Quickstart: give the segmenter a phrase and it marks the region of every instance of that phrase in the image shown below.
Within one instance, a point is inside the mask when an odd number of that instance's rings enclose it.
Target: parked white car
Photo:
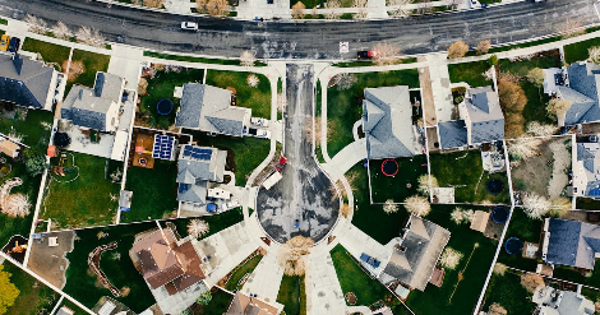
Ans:
[[[250,122],[255,125],[257,126],[261,126],[268,127],[270,121],[264,118],[255,117],[251,117]]]
[[[198,24],[194,22],[185,21],[181,23],[181,29],[184,30],[194,30],[194,31],[198,30]]]

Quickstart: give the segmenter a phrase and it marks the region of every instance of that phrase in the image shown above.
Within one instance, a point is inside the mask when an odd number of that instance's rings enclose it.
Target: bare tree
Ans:
[[[401,48],[398,44],[392,43],[388,41],[384,41],[382,42],[378,42],[373,48],[374,51],[378,52],[378,54],[375,58],[375,63],[379,65],[393,64],[401,54]]]
[[[358,19],[365,19],[367,16],[366,8],[368,1],[366,0],[354,0],[353,8],[357,8],[358,9],[358,13],[357,13],[353,16]]]
[[[476,46],[476,50],[479,55],[485,54],[490,50],[491,46],[491,42],[488,38],[487,40],[483,40],[479,42],[480,43]]]
[[[508,150],[511,155],[516,157],[522,159],[534,156],[538,151],[539,146],[544,142],[541,139],[537,138],[530,139],[526,138],[517,138],[519,139],[511,140],[508,144]]]
[[[493,268],[493,272],[495,275],[502,276],[506,273],[507,269],[508,269],[506,265],[501,263],[496,263]]]
[[[68,73],[68,81],[73,81],[79,77],[79,76],[85,72],[85,66],[83,62],[79,60],[72,60],[67,71]],[[68,64],[68,59],[64,62]]]
[[[405,17],[410,15],[411,14],[411,10],[406,7],[414,1],[410,0],[389,0],[389,1],[388,5],[394,8],[389,12],[391,12],[391,16],[396,17]]]
[[[470,223],[472,220],[474,215],[474,211],[472,210],[465,210],[459,207],[456,207],[451,214],[451,220],[457,224]]]
[[[507,315],[508,313],[506,309],[498,303],[494,303],[490,305],[490,306],[487,313],[489,315]]]
[[[279,261],[282,267],[284,267],[284,274],[291,276],[302,276],[305,272],[305,267],[304,256],[310,254],[310,249],[314,246],[314,242],[311,238],[298,235],[287,241],[281,248],[279,255]]]
[[[524,132],[524,118],[522,114],[524,108],[528,101],[524,90],[519,84],[505,80],[498,80],[498,93],[500,102],[505,118],[505,132],[506,138],[515,138],[521,136]]]
[[[199,219],[191,219],[187,226],[187,230],[188,234],[194,236],[195,238],[199,238],[209,232],[209,225],[206,221]]]
[[[27,195],[22,194],[18,193],[16,194],[12,194],[7,197],[4,201],[2,205],[2,213],[6,214],[7,216],[15,218],[18,217],[22,218],[26,216],[30,213],[31,204],[28,199]]]
[[[256,88],[258,85],[260,81],[258,77],[254,74],[250,74],[249,76],[248,74],[247,81],[246,79],[248,85],[253,88]]]
[[[351,88],[358,80],[356,76],[354,74],[350,73],[342,73],[344,74],[340,74],[340,79],[338,83],[337,82],[337,87],[338,91],[347,90]]]
[[[329,0],[326,4],[326,9],[328,9],[326,12],[325,17],[328,19],[336,19],[340,17],[342,15],[337,11],[336,10],[342,7],[341,6],[340,0]]]
[[[347,203],[342,203],[341,207],[340,208],[340,213],[341,213],[343,217],[347,218],[351,212],[351,209]]]
[[[535,136],[544,136],[553,135],[558,129],[558,127],[554,125],[548,124],[543,124],[534,120],[527,125],[527,133],[532,135]]]
[[[427,198],[420,196],[410,196],[405,201],[405,207],[408,212],[414,215],[422,217],[427,215],[431,211],[431,207],[429,202]]]
[[[536,290],[545,286],[545,283],[543,278],[541,275],[533,273],[522,273],[520,279],[521,277],[521,285],[530,293],[535,293]]]
[[[208,11],[207,4],[207,0],[196,0],[196,8],[199,13],[205,13]]]
[[[145,78],[140,78],[138,85],[138,95],[142,96],[146,95],[147,92],[148,82]]]
[[[556,98],[552,98],[548,103],[547,106],[547,110],[549,114],[551,114],[555,115],[559,117],[565,114],[571,106],[572,104],[571,102],[565,99]]]
[[[397,212],[399,210],[399,206],[396,204],[393,203],[395,202],[391,199],[387,199],[383,206],[384,213],[389,214]]]
[[[582,28],[582,24],[580,20],[579,19],[567,18],[565,22],[560,24],[556,25],[556,32],[562,34],[563,38],[567,38],[574,37],[580,35],[584,33],[584,29]]]
[[[464,56],[469,50],[469,46],[463,41],[455,41],[448,49],[448,58],[453,59],[460,58]]]
[[[246,50],[242,52],[240,56],[240,63],[241,65],[246,67],[250,67],[254,66],[256,59],[254,55],[251,51]]]
[[[101,35],[97,29],[91,29],[86,26],[82,26],[75,34],[75,36],[79,41],[91,46],[102,47],[106,41],[104,37]]]
[[[439,262],[441,266],[448,269],[453,270],[457,267],[463,257],[462,253],[450,247],[447,247],[444,251],[440,258]]]
[[[528,81],[533,84],[538,88],[542,86],[544,82],[544,78],[545,76],[543,69],[537,67],[530,70],[529,71],[526,76],[527,81]]]
[[[164,0],[143,0],[143,5],[148,7],[155,8],[162,8],[164,4]]]
[[[600,46],[596,46],[588,49],[589,59],[592,62],[596,64],[600,65]]]
[[[297,3],[292,6],[292,17],[295,19],[303,19],[305,14],[304,13],[305,8],[306,10],[306,6],[300,1],[297,2]]]
[[[431,189],[439,186],[437,178],[432,175],[424,174],[418,177],[418,186],[417,191],[422,194],[427,196],[431,194]]]
[[[63,21],[58,21],[57,24],[52,27],[52,31],[55,37],[63,40],[67,40],[71,37],[73,36],[72,33],[65,23],[61,22]]]
[[[23,20],[24,21],[29,24],[30,24],[30,27],[29,31],[40,34],[44,34],[46,32],[47,24],[44,20],[33,15],[27,14]]]
[[[554,216],[555,217],[562,217],[568,213],[572,208],[572,203],[570,199],[563,197],[558,197],[551,200],[551,204],[550,215]]]
[[[228,15],[230,10],[230,6],[227,0],[209,0],[207,5],[207,9],[209,14],[215,16],[226,16]]]
[[[546,197],[540,196],[534,193],[529,193],[525,195],[522,201],[523,208],[525,213],[529,218],[539,220],[549,212],[551,208],[551,203]]]

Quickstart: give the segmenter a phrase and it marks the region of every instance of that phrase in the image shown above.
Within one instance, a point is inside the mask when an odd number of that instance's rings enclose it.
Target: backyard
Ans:
[[[234,225],[243,221],[243,215],[242,208],[240,207],[217,215],[207,216],[201,218],[209,225],[209,232],[201,238],[206,238],[210,236]],[[183,237],[188,236],[187,230],[187,226],[193,218],[188,219],[184,218],[179,219],[171,220],[167,220],[174,225],[176,229],[178,234]]]
[[[471,314],[478,298],[494,256],[497,242],[485,237],[482,233],[470,229],[469,223],[459,225],[450,220],[450,214],[455,206],[443,205],[433,205],[427,219],[449,230],[451,235],[447,246],[458,251],[464,256],[454,270],[446,268],[443,284],[441,288],[429,284],[424,292],[413,290],[410,294],[406,303],[416,314],[443,314],[452,315]]]
[[[587,60],[589,58],[588,49],[595,46],[600,46],[600,38],[596,38],[590,39],[585,41],[579,42],[564,46],[565,62],[568,64],[574,63],[574,62]]]
[[[385,176],[382,172],[382,166],[383,160],[370,160],[369,165],[371,177],[371,195],[374,203],[383,203],[390,199],[396,202],[403,202],[408,197],[417,194],[418,183],[417,180],[420,176],[427,173],[427,168],[426,166],[427,160],[425,155],[417,155],[409,158],[399,158],[395,159],[398,164],[398,173],[392,177]]]
[[[493,84],[491,80],[487,80],[483,75],[490,67],[487,61],[482,61],[467,63],[462,63],[452,64],[448,65],[449,77],[452,83],[466,82],[472,87],[477,87],[489,85]]]
[[[515,208],[507,231],[505,239],[516,237],[524,242],[539,243],[541,236],[543,221],[530,219],[521,208]],[[498,261],[508,266],[529,271],[535,271],[538,262],[534,259],[523,258],[520,253],[515,255],[510,255],[503,249],[499,253]]]
[[[355,294],[357,300],[356,305],[369,306],[376,302],[384,299],[389,292],[379,281],[370,277],[351,256],[342,245],[337,244],[330,252],[337,276],[344,294],[351,292]]]
[[[126,185],[126,190],[133,191],[131,210],[130,212],[126,212],[121,215],[122,222],[136,222],[148,220],[150,218],[159,219],[177,209],[178,205],[177,198],[177,185],[176,181],[177,173],[177,166],[176,162],[161,160],[156,160],[153,169],[149,169],[138,167],[130,167],[128,171]]]
[[[67,87],[66,92],[70,91],[70,86],[77,83],[85,86],[92,87],[94,84],[97,71],[107,71],[110,60],[110,56],[75,49],[73,52],[72,59],[71,63],[76,62],[80,62],[83,64],[85,71],[78,76],[77,76],[75,80],[68,82],[69,86]]]
[[[71,48],[63,46],[53,44],[41,41],[29,37],[24,40],[22,48],[23,50],[31,52],[39,53],[47,64],[55,67],[59,71],[63,72],[67,69],[62,69],[63,62],[69,59],[70,52]]]
[[[306,315],[306,303],[305,280],[304,276],[290,276],[284,275],[280,287],[277,299],[278,302],[284,305],[284,311],[286,315]]]
[[[488,310],[489,306],[493,303],[498,303],[507,310],[508,314],[532,314],[536,305],[530,300],[531,295],[521,284],[519,275],[507,271],[503,276],[494,274],[491,279],[485,295],[484,310]]]
[[[190,315],[221,315],[225,313],[229,307],[233,299],[232,295],[222,290],[218,289],[216,293],[212,293],[212,298],[208,305],[204,306],[195,304],[190,308]]]
[[[366,168],[362,166],[362,163],[357,163],[346,175],[354,190],[355,204],[355,211],[352,218],[352,224],[354,225],[380,243],[385,244],[395,237],[398,237],[404,226],[408,217],[406,210],[400,204],[399,209],[396,213],[388,214],[384,212],[382,205],[371,205],[369,199],[369,191],[367,173]]]
[[[234,72],[210,70],[207,73],[206,84],[223,88],[234,89],[236,96],[236,105],[241,107],[252,108],[252,116],[256,117],[271,118],[271,87],[270,82],[264,75],[245,72]],[[257,87],[251,87],[247,82],[249,75],[255,75],[259,80]]]
[[[251,274],[262,259],[263,255],[258,254],[248,260],[233,273],[227,282],[225,286],[226,289],[233,292],[238,290],[242,287],[239,284],[240,280],[247,274]]]
[[[327,89],[327,134],[327,147],[329,156],[332,158],[347,145],[353,142],[352,127],[357,120],[361,119],[362,113],[362,101],[365,88],[372,88],[388,86],[407,85],[411,88],[418,88],[419,84],[418,73],[416,69],[391,71],[383,73],[374,72],[370,73],[353,74],[357,80],[348,90],[339,90],[338,87],[332,87]]]
[[[482,168],[481,154],[479,150],[471,150],[466,152],[462,151],[453,153],[435,154],[430,154],[431,171],[431,175],[437,178],[440,187],[455,187],[455,196],[456,202],[467,202],[482,203],[503,204],[510,203],[509,190],[507,177],[505,172],[490,174]],[[489,192],[486,188],[486,183],[491,179],[498,179],[502,181],[504,187],[502,191],[495,195]]]
[[[14,284],[20,292],[20,293],[12,306],[8,308],[7,315],[20,315],[43,314],[49,314],[54,306],[58,301],[60,295],[31,276],[16,266],[6,260],[2,265],[5,271],[11,273],[10,282]]]
[[[45,154],[50,137],[53,120],[53,112],[42,110],[25,110],[20,107],[16,107],[13,118],[8,118],[4,115],[0,115],[0,132],[4,134],[13,134],[22,137],[22,143],[34,148],[41,153]]]
[[[52,158],[51,165],[58,165],[62,163],[64,167],[74,172],[68,172],[62,177],[50,172],[40,215],[41,217],[47,219],[51,218],[56,229],[95,226],[109,224],[114,222],[117,211],[118,200],[120,189],[119,185],[108,180],[104,170],[107,165],[106,159],[74,152],[66,152],[66,158],[61,162],[61,158]]]
[[[196,82],[202,82],[204,75],[204,70],[187,68],[178,68],[179,70],[175,71],[168,69],[161,65],[153,65],[155,69],[155,75],[151,78],[147,79],[148,84],[145,95],[140,95],[141,99],[141,103],[138,107],[140,112],[136,116],[136,125],[140,125],[150,127],[155,127],[161,129],[167,129],[174,124],[177,111],[180,103],[180,99],[173,96],[175,87],[183,86],[184,84]],[[159,115],[156,108],[156,104],[163,98],[171,99],[175,106],[171,113],[165,116]]]

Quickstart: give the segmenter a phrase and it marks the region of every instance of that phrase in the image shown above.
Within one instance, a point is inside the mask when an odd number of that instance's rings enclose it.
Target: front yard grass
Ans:
[[[399,205],[399,209],[396,213],[388,214],[383,211],[383,205],[370,205],[367,171],[365,167],[363,167],[362,162],[355,165],[346,175],[354,190],[355,208],[351,223],[380,243],[385,244],[395,237],[398,237],[404,226],[408,217],[408,213],[403,206]]]
[[[468,63],[464,63],[452,64],[448,65],[449,77],[452,83],[464,82],[468,83],[472,87],[479,87],[493,84],[491,80],[487,80],[483,75],[490,67],[487,61],[486,60],[480,61]]]
[[[587,60],[589,58],[588,49],[595,46],[600,46],[600,38],[593,38],[588,40],[579,42],[564,46],[565,62],[568,64],[574,63],[574,62]]]
[[[72,56],[72,61],[81,61],[85,67],[85,71],[76,78],[73,82],[69,82],[71,85],[77,83],[85,86],[92,87],[94,84],[97,71],[102,71],[106,72],[110,61],[110,56],[108,55],[99,54],[75,49]]]
[[[209,224],[209,232],[201,238],[206,238],[223,230],[243,221],[243,214],[242,209],[243,208],[239,207],[217,215],[207,216],[200,218]],[[183,237],[188,236],[187,229],[187,225],[193,218],[186,219],[182,218],[183,219],[170,220],[169,222],[173,223],[176,229],[178,234]]]
[[[45,154],[50,137],[53,120],[53,112],[42,110],[28,110],[24,121],[22,118],[23,112],[19,109],[15,115],[14,119],[7,118],[3,115],[0,115],[0,132],[6,134],[14,133],[23,137],[22,143],[40,150]]]
[[[236,72],[209,70],[206,79],[206,84],[223,88],[231,88],[235,89],[236,99],[237,106],[244,107],[252,109],[252,116],[270,119],[271,115],[271,88],[270,83],[267,77],[261,74],[257,74],[246,72]],[[254,75],[258,77],[259,83],[257,87],[253,88],[247,83],[247,79],[250,75]]]
[[[502,276],[494,274],[491,279],[485,295],[485,301],[483,310],[487,310],[492,303],[498,303],[506,309],[509,314],[532,314],[536,305],[530,300],[532,294],[526,291],[524,287],[520,283],[520,276],[509,271],[508,271]]]
[[[67,158],[64,165],[68,168],[75,170],[71,178],[56,176],[50,172],[47,185],[45,199],[42,204],[41,217],[52,220],[58,229],[104,225],[113,223],[117,212],[118,198],[120,190],[120,186],[106,179],[105,175],[106,159],[74,152],[67,152]],[[59,162],[60,158],[53,158],[51,164],[56,166]],[[73,181],[66,182],[67,178]],[[70,165],[74,159],[74,165]]]
[[[505,204],[510,202],[507,176],[505,172],[490,174],[486,171],[483,171],[480,150],[470,150],[451,153],[439,154],[430,154],[431,174],[437,178],[440,187],[446,187],[455,186],[455,202],[470,202],[479,203],[488,202],[498,204]],[[495,195],[488,192],[485,186],[489,179],[500,179],[504,184],[504,189],[499,194]]]
[[[226,289],[230,291],[236,291],[241,288],[238,284],[241,279],[247,274],[251,274],[264,256],[260,254],[253,257],[246,262],[231,275],[225,286]]]
[[[130,167],[127,175],[126,190],[133,191],[131,211],[123,213],[121,216],[122,222],[136,222],[148,220],[148,218],[160,219],[165,214],[177,209],[178,205],[177,198],[177,185],[176,181],[177,173],[177,163],[175,162],[160,160],[156,160],[153,169],[149,169],[138,167]]]
[[[450,247],[462,253],[463,257],[454,271],[446,268],[443,284],[441,288],[429,284],[424,292],[413,290],[410,294],[406,303],[416,314],[445,314],[452,315],[471,314],[478,299],[494,256],[497,242],[486,237],[481,233],[470,229],[469,223],[458,225],[450,220],[450,214],[455,207],[448,205],[432,205],[432,212],[425,218],[449,230],[451,234],[447,247]],[[462,280],[459,280],[459,272],[462,272]]]
[[[182,86],[187,83],[202,82],[204,71],[200,69],[195,69],[181,68],[180,71],[157,70],[153,78],[147,80],[148,83],[146,95],[140,95],[141,99],[141,103],[139,106],[139,113],[136,117],[136,122],[149,127],[155,127],[161,129],[167,129],[174,124],[177,110],[180,104],[180,99],[173,96],[175,87]],[[166,116],[160,116],[157,112],[156,105],[163,97],[173,101],[175,106],[172,112]]]
[[[505,241],[512,237],[516,237],[525,242],[539,243],[540,241],[543,221],[530,219],[521,208],[515,208],[506,234]],[[498,257],[498,261],[510,267],[534,272],[538,262],[534,259],[523,258],[521,254],[510,255],[502,248]]]
[[[349,90],[338,90],[337,87],[328,88],[327,103],[327,121],[328,154],[332,158],[347,145],[353,142],[352,128],[355,122],[362,118],[362,101],[365,88],[372,88],[388,86],[407,85],[411,88],[419,88],[418,70],[414,69],[406,70],[392,71],[381,73],[376,72],[355,74],[357,81]]]
[[[344,294],[351,292],[355,294],[357,299],[357,305],[369,306],[374,303],[385,298],[389,291],[377,280],[370,277],[351,256],[341,244],[337,244],[330,252],[337,276]]]
[[[219,135],[214,137],[198,132],[191,132],[199,146],[209,146],[228,151],[226,170],[230,170],[234,172],[235,176],[236,186],[245,186],[248,178],[254,169],[259,166],[262,161],[267,157],[270,149],[270,141],[266,139],[262,139],[249,137],[238,138]]]
[[[403,202],[408,197],[417,194],[418,183],[417,180],[420,176],[427,173],[427,168],[426,166],[427,160],[425,155],[418,155],[411,157],[395,159],[399,166],[398,173],[392,177],[387,176],[382,173],[381,168],[383,160],[373,160],[369,161],[370,172],[371,176],[371,195],[374,203],[383,203],[390,199],[396,202]],[[410,184],[410,188],[407,188],[408,184]]]
[[[58,301],[60,295],[50,288],[39,282],[34,278],[18,267],[7,261],[3,263],[4,270],[13,275],[10,278],[10,282],[14,284],[20,292],[20,293],[12,306],[7,309],[6,315],[19,315],[42,314],[50,314],[54,306]]]
[[[548,51],[537,54],[535,57],[528,60],[524,60],[512,62],[508,59],[504,59],[500,60],[498,66],[500,71],[504,72],[508,72],[516,75],[522,77],[526,76],[531,69],[538,68],[547,69],[545,68],[560,67],[561,65],[558,50],[551,50],[553,51]]]
[[[282,279],[277,299],[278,302],[284,305],[284,311],[286,315],[301,315],[306,314],[306,303],[305,280],[305,276],[290,276],[284,275]]]
[[[234,297],[234,296],[224,291],[219,289],[217,292],[212,294],[212,298],[208,305],[204,306],[192,307],[191,314],[196,315],[221,315],[226,313]]]
[[[31,38],[26,38],[23,43],[22,49],[31,52],[38,53],[42,56],[44,61],[48,64],[52,64],[57,70],[62,71],[67,70],[61,68],[64,61],[68,60],[69,58],[71,48],[63,46],[53,44],[45,42]]]

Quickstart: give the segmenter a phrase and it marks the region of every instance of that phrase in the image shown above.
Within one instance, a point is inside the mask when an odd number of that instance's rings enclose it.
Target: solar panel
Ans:
[[[153,155],[152,153],[153,158],[169,160],[172,158],[172,154],[175,140],[175,138],[171,136],[161,135],[156,135],[153,147]],[[188,156],[187,149],[187,145],[184,149],[184,156]]]

